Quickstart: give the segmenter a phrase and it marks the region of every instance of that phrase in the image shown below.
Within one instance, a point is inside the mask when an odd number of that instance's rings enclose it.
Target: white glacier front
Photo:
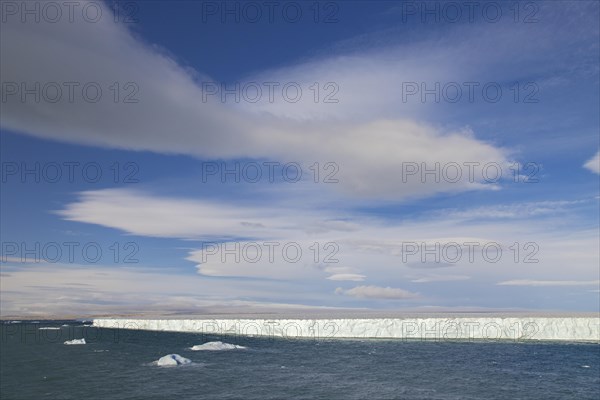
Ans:
[[[600,342],[600,317],[457,317],[455,318],[359,318],[337,319],[129,319],[103,318],[95,319],[93,323],[94,327],[124,329],[199,333],[219,335],[257,336],[287,338],[313,338],[317,339],[338,338],[364,338],[450,340],[484,339],[491,340],[535,340]]]

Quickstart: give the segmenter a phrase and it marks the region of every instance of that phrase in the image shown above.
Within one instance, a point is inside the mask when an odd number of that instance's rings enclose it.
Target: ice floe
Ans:
[[[189,364],[192,362],[188,359],[177,354],[169,354],[160,358],[159,360],[155,361],[156,365],[161,366],[175,366]]]
[[[68,340],[63,343],[66,345],[79,345],[86,344],[86,342],[84,338],[80,339],[78,339]]]
[[[212,342],[208,342],[200,345],[196,345],[190,348],[191,350],[196,351],[218,351],[227,350],[242,349],[246,349],[246,347],[227,343],[224,343],[220,341],[214,341]]]

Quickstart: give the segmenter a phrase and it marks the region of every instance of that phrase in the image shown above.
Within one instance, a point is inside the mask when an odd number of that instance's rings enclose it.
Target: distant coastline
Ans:
[[[138,311],[117,313],[73,314],[7,314],[0,316],[2,322],[14,320],[25,321],[47,321],[54,320],[91,321],[95,319],[267,319],[271,318],[280,319],[327,319],[346,318],[351,319],[388,318],[437,318],[484,317],[511,318],[537,317],[578,318],[600,318],[600,311],[589,311],[585,312],[575,311],[545,310],[484,310],[480,309],[470,310],[385,310],[328,308],[324,308],[284,310],[280,309],[232,310],[218,310],[211,312],[204,309],[198,312],[191,311],[173,312]]]

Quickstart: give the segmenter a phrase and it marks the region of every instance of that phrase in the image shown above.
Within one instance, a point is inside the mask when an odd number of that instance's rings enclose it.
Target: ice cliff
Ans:
[[[261,336],[287,338],[313,338],[317,339],[338,338],[371,338],[437,340],[468,340],[472,339],[507,340],[587,341],[600,342],[600,317],[458,317],[456,318],[360,318],[338,319],[129,319],[103,318],[95,319],[93,323],[95,327],[107,328],[200,333],[218,335]]]

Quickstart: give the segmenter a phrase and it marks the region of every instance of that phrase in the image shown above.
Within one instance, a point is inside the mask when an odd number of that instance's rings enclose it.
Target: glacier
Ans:
[[[102,318],[94,319],[93,327],[105,328],[198,333],[216,335],[253,336],[272,337],[292,339],[300,338],[329,339],[358,338],[437,340],[464,340],[481,339],[485,340],[542,341],[569,341],[600,342],[600,317],[488,317],[453,317],[381,318],[305,319],[301,318],[287,319],[282,318],[264,319],[232,318],[204,319],[150,319]]]

